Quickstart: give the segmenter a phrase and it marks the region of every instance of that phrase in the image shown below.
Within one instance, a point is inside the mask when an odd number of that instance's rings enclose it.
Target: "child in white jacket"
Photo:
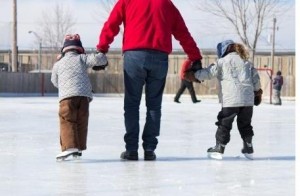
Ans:
[[[253,105],[259,105],[261,101],[261,96],[262,92],[261,88],[260,79],[257,70],[254,68],[252,63],[248,61],[248,53],[242,44],[235,43],[231,40],[227,40],[216,45],[219,59],[213,64],[196,72],[187,71],[184,77],[188,80],[193,81],[199,80],[199,81],[211,79],[215,77],[220,81],[220,95],[222,108],[217,117],[218,121],[215,123],[218,127],[215,135],[216,141],[216,145],[207,150],[209,158],[222,159],[226,144],[230,142],[230,132],[232,128],[232,124],[236,116],[237,118],[237,126],[243,141],[243,147],[242,152],[248,159],[253,159],[253,153],[252,138],[254,135],[253,128],[251,124],[253,109]]]
[[[59,109],[60,131],[60,143],[62,152],[56,156],[57,160],[63,160],[71,155],[76,156],[81,156],[81,152],[86,149],[88,127],[89,107],[89,103],[92,99],[92,87],[88,76],[87,69],[92,66],[94,70],[106,69],[105,68],[108,64],[106,56],[102,53],[90,54],[85,54],[79,35],[75,34],[76,35],[66,35],[65,37],[64,44],[61,51],[61,55],[58,57],[58,61],[54,64],[51,77],[51,81],[54,86],[58,88],[59,98]]]

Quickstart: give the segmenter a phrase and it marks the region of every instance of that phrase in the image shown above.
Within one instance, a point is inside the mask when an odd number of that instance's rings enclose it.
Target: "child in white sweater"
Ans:
[[[61,55],[58,57],[58,61],[54,64],[52,72],[51,81],[54,86],[58,88],[59,98],[59,109],[60,131],[60,143],[62,152],[56,156],[57,160],[63,160],[71,155],[76,156],[81,156],[81,151],[86,149],[88,127],[89,107],[89,103],[92,99],[92,87],[88,76],[87,69],[92,66],[94,70],[106,69],[105,68],[108,64],[106,56],[102,53],[90,54],[85,54],[79,35],[75,34],[76,35],[66,35],[65,37],[64,44],[61,51]]]

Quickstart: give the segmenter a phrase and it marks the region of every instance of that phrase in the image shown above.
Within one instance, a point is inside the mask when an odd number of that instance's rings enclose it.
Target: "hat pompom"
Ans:
[[[84,49],[81,42],[80,37],[78,34],[73,34],[75,35],[69,34],[65,36],[63,47],[62,46],[61,52],[64,53],[68,51],[69,50],[75,50],[79,53],[81,54],[84,53]]]

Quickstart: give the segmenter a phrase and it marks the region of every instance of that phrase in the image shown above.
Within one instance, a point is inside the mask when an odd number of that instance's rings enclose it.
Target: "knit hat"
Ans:
[[[73,34],[75,35],[69,34],[65,36],[64,41],[63,48],[62,46],[61,52],[64,53],[68,51],[69,50],[75,50],[79,53],[81,54],[84,53],[84,49],[81,42],[80,37],[78,34]]]
[[[218,43],[217,48],[217,52],[218,58],[222,58],[224,56],[229,45],[233,44],[235,43],[231,40],[228,40]]]

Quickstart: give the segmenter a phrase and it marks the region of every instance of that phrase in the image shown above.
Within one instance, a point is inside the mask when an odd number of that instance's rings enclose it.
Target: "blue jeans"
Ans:
[[[144,150],[155,150],[158,142],[157,138],[160,132],[161,108],[162,98],[166,80],[166,76],[168,71],[168,54],[159,51],[147,49],[143,50],[126,51],[124,54],[124,83],[125,87],[124,108],[125,113],[124,113],[126,132],[124,139],[126,145],[125,147],[127,151],[137,151],[139,146],[139,133],[140,129],[139,122],[139,110],[144,84],[145,86],[145,95],[147,111],[146,116],[146,120],[142,136]]]

